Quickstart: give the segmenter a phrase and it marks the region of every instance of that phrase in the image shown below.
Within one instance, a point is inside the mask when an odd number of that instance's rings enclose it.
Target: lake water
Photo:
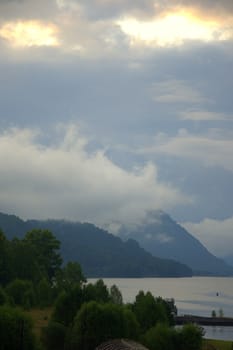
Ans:
[[[125,303],[134,301],[137,294],[140,290],[149,291],[156,297],[160,296],[163,298],[174,298],[178,311],[178,315],[187,314],[193,314],[203,316],[211,316],[211,311],[215,309],[217,316],[220,309],[223,311],[224,316],[233,317],[233,278],[211,277],[194,277],[190,278],[142,278],[138,279],[118,278],[105,278],[103,279],[108,288],[114,284],[117,285],[121,292]],[[233,340],[233,327],[204,327],[206,332],[205,338]],[[89,280],[94,282],[94,279]]]

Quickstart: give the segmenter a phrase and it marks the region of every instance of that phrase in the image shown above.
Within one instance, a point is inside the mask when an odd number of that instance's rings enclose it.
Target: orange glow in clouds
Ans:
[[[45,24],[39,21],[18,21],[16,22],[9,22],[3,25],[0,29],[0,36],[5,39],[9,41],[12,45],[20,47],[43,46],[58,46],[59,44],[58,40],[56,36],[57,30],[56,26],[49,24]]]

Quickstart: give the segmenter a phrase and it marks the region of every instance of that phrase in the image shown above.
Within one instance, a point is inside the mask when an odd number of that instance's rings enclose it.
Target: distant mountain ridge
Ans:
[[[233,267],[227,264],[226,262],[210,253],[205,247],[184,228],[173,220],[169,215],[162,211],[150,212],[142,223],[131,227],[122,226],[120,230],[119,234],[122,239],[127,239],[132,238],[138,241],[142,247],[153,255],[162,258],[170,258],[188,265],[193,271],[195,275],[233,276]]]
[[[142,248],[139,245],[135,240],[131,239],[124,242],[119,238],[89,223],[69,222],[62,220],[52,220],[44,221],[32,220],[24,221],[13,215],[8,215],[0,212],[0,227],[9,239],[17,237],[22,239],[27,231],[37,228],[50,230],[61,241],[61,251],[64,261],[77,261],[81,264],[84,274],[88,277],[179,277],[192,276],[192,270],[183,264],[172,260],[158,258],[153,256]]]

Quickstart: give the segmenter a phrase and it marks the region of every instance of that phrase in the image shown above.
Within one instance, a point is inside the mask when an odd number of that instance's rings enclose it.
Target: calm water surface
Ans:
[[[120,279],[112,278],[107,278],[103,279],[106,285],[109,287],[114,284],[118,286],[123,296],[124,302],[133,302],[139,290],[149,291],[155,296],[160,296],[164,298],[174,298],[176,306],[177,306],[179,315],[186,314],[193,314],[203,316],[210,316],[213,309],[218,314],[219,309],[223,310],[224,316],[233,317],[233,278],[199,277],[193,277],[191,278],[152,278],[130,279],[124,278]],[[233,327],[205,327],[206,337],[209,338],[233,340]],[[95,281],[93,279],[89,281]]]

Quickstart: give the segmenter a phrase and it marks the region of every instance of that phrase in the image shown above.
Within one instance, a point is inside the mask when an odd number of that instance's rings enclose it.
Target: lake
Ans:
[[[150,291],[155,297],[160,296],[163,298],[174,298],[178,311],[178,315],[187,314],[193,314],[203,316],[211,316],[211,312],[215,310],[218,316],[219,310],[223,311],[224,316],[233,317],[233,278],[213,277],[193,277],[191,278],[142,278],[138,279],[118,278],[103,278],[105,284],[109,287],[114,284],[117,285],[121,292],[125,303],[134,301],[135,297],[140,290],[146,291]],[[205,338],[232,340],[233,342],[233,327],[204,327],[206,332]],[[94,281],[97,279],[91,279],[88,281]]]

